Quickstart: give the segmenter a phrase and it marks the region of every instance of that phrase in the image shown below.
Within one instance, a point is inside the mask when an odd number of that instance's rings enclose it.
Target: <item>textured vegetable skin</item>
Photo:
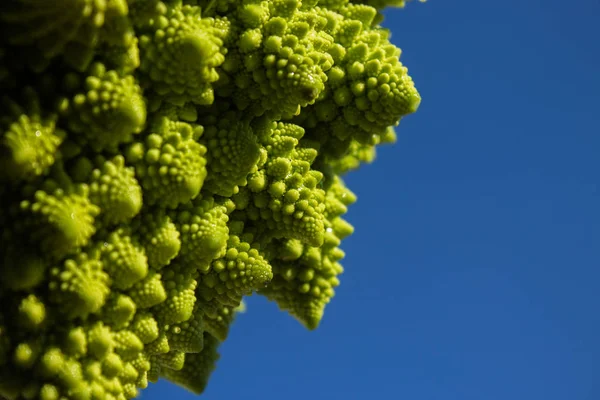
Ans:
[[[376,145],[395,141],[394,128],[402,117],[415,111],[421,99],[381,21],[380,7],[405,5],[403,1],[293,0],[3,0],[0,4],[0,302],[0,395],[7,399],[128,399],[162,376],[197,393],[203,392],[219,356],[217,351],[246,295],[256,292],[272,299],[311,330],[318,326],[342,274],[340,242],[354,230],[342,217],[357,197],[344,185],[342,174],[374,159]]]

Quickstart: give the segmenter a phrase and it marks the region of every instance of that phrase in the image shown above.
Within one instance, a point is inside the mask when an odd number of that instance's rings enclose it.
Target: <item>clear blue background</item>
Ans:
[[[384,25],[393,29],[393,41],[403,49],[403,58],[424,99],[418,113],[401,121],[398,144],[380,150],[377,162],[349,176],[347,182],[360,198],[348,215],[357,232],[343,244],[347,255],[342,283],[318,331],[308,332],[273,304],[255,296],[248,300],[249,312],[239,317],[221,351],[222,357],[203,398],[209,400],[249,399],[298,400],[404,399],[409,400],[600,400],[600,3],[596,0],[527,0],[517,1],[467,0],[432,0],[389,11]],[[158,383],[143,391],[143,398],[184,400],[196,397],[168,383]]]

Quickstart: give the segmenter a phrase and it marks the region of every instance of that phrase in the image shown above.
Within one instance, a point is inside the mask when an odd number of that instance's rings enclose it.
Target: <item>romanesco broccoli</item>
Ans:
[[[0,4],[0,303],[0,396],[7,399],[74,400],[121,400],[133,398],[150,383],[165,378],[199,394],[204,390],[235,316],[243,307],[243,297],[253,293],[263,294],[312,330],[317,327],[343,273],[341,241],[354,230],[342,217],[356,198],[341,179],[343,174],[374,158],[376,145],[395,141],[394,125],[418,108],[421,99],[386,30],[380,26],[384,6],[404,6],[405,0],[3,0]]]

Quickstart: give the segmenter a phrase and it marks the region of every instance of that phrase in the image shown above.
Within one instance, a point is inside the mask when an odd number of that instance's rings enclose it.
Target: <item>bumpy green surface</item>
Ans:
[[[0,305],[0,396],[8,399],[75,400],[118,400],[132,398],[150,382],[165,378],[201,394],[218,359],[218,346],[226,337],[244,296],[255,292],[268,297],[310,329],[317,327],[343,272],[341,242],[354,228],[342,218],[355,197],[340,176],[375,157],[375,146],[395,141],[394,129],[401,117],[415,111],[421,100],[386,30],[380,27],[382,6],[403,6],[405,1],[293,0],[2,0],[0,8]]]

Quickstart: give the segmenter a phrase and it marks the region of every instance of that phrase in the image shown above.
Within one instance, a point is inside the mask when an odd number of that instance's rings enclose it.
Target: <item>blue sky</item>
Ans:
[[[251,399],[321,400],[384,399],[431,400],[600,400],[600,22],[600,3],[596,0],[528,0],[516,2],[471,0],[433,0],[388,12],[385,25],[393,30],[393,41],[403,49],[403,59],[424,98],[419,112],[401,121],[397,145],[381,149],[376,163],[348,176],[347,183],[360,197],[347,216],[357,230],[344,244],[347,255],[342,283],[319,329],[310,333],[274,305],[255,296],[248,300],[249,312],[239,317],[221,351],[222,357],[203,398],[208,400]],[[145,390],[142,398],[183,400],[197,398],[168,383],[160,383]]]

